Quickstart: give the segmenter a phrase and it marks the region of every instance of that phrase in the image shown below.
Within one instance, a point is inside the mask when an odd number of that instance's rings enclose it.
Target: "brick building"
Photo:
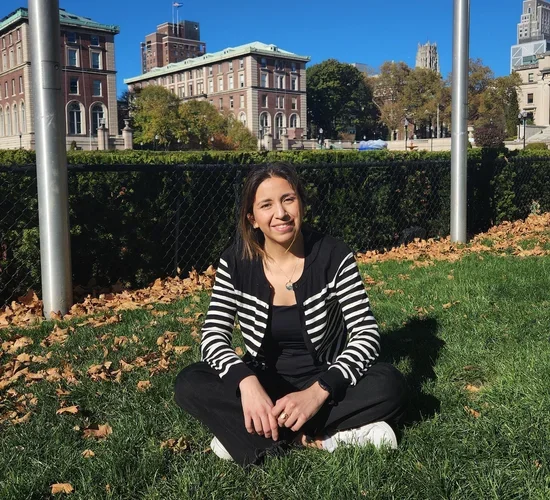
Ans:
[[[145,41],[141,43],[142,72],[145,73],[157,67],[163,67],[169,64],[180,62],[186,59],[191,58],[200,57],[206,53],[206,44],[200,40],[200,25],[196,22],[186,20],[176,23],[165,23],[158,26],[156,32],[146,36]]]
[[[117,26],[100,24],[90,19],[75,15],[60,9],[60,33],[59,44],[61,52],[62,84],[66,117],[66,141],[68,148],[73,141],[82,149],[96,149],[98,144],[97,133],[99,125],[103,122],[109,131],[109,142],[112,148],[117,141],[119,130],[117,114],[116,75],[115,65],[114,36],[120,32]],[[0,20],[0,149],[13,148],[34,148],[33,101],[31,79],[32,68],[28,12],[26,8],[20,8]]]
[[[261,139],[267,132],[272,133],[275,140],[279,140],[286,130],[289,139],[302,139],[306,125],[306,65],[310,58],[285,51],[274,45],[269,45],[259,42],[226,49],[155,69],[136,77],[124,80],[130,92],[134,92],[148,85],[162,85],[183,100],[196,99],[209,101],[222,112],[230,112]]]

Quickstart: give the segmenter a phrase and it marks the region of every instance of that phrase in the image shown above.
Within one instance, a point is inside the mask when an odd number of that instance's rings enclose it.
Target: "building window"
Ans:
[[[90,38],[90,45],[93,46],[98,46],[100,45],[100,41],[99,36],[95,35],[91,35]]]
[[[276,84],[278,89],[283,89],[285,88],[284,83],[285,76],[279,75],[276,77]]]
[[[219,98],[219,109],[222,110],[223,110],[223,98]]]
[[[534,75],[533,73],[529,73],[528,76],[528,81],[529,83],[533,83],[534,81]]]
[[[278,70],[284,70],[284,62],[280,60],[275,60],[275,69]]]
[[[104,119],[104,113],[103,106],[98,103],[92,107],[91,117],[92,121],[91,128],[93,135],[97,135],[97,131],[102,123]]]
[[[246,125],[246,114],[243,112],[239,114],[239,120],[245,127]]]
[[[533,93],[529,93],[528,95],[527,93],[527,102],[528,104],[532,104],[534,101],[534,95]]]
[[[21,132],[23,133],[27,133],[26,116],[25,106],[23,102],[22,102],[20,106],[20,110],[21,118],[20,122],[21,124]]]
[[[241,73],[239,76],[239,86],[240,88],[244,88],[245,84],[244,74]]]
[[[15,79],[12,79],[12,94],[10,95],[14,96],[16,92],[15,81]]]
[[[262,98],[262,107],[268,108],[268,95],[263,95]]]
[[[204,83],[202,81],[197,83],[197,95],[201,95],[204,94]]]
[[[22,62],[22,54],[21,45],[18,45],[17,48],[17,64],[21,64]]]
[[[234,88],[233,81],[233,75],[229,75],[228,78],[228,87],[229,89],[233,89]]]
[[[12,48],[10,51],[9,57],[10,63],[10,68],[13,68],[15,66],[15,62],[14,51]]]
[[[77,37],[75,32],[67,32],[67,43],[77,43]]]
[[[218,64],[218,73],[221,73],[222,71],[222,64],[220,64],[222,63]]]
[[[243,69],[244,67],[244,58],[240,58],[239,65],[239,69]]]
[[[13,35],[11,32],[9,35],[9,45],[12,45],[13,43]]]
[[[234,107],[234,100],[233,96],[230,96],[229,101],[229,105],[230,109],[233,109]]]
[[[244,95],[240,95],[240,99],[239,104],[240,108],[244,108],[245,101],[244,100]]]
[[[295,62],[291,62],[291,70],[292,72],[296,72],[297,70],[297,66]]]
[[[91,51],[91,68],[94,69],[102,69],[102,56],[101,52],[93,51]]]
[[[297,114],[292,114],[290,118],[289,127],[292,128],[297,128],[299,127],[299,123],[298,116]]]
[[[81,110],[79,103],[73,101],[68,108],[68,113],[69,135],[77,135],[82,133]]]
[[[67,52],[67,65],[70,66],[77,67],[79,66],[78,55],[78,51],[77,49],[69,48]]]
[[[275,117],[275,137],[276,139],[280,139],[282,132],[283,134],[284,123],[284,119],[282,113],[278,113]]]
[[[233,61],[229,61],[229,71],[233,71]]]
[[[211,78],[208,83],[208,85],[209,93],[213,93],[214,91],[214,86],[213,81]]]
[[[5,92],[4,93],[4,97],[7,98],[9,94],[8,93],[8,82],[6,81],[4,85]]]
[[[19,76],[19,93],[22,94],[23,92],[23,76]]]
[[[277,99],[277,108],[282,109],[284,108],[284,97],[280,96],[278,96]]]
[[[296,91],[298,90],[298,84],[297,79],[296,77],[292,77],[291,80],[291,90]]]
[[[209,76],[212,76],[213,74],[213,68],[211,65],[209,68]]]
[[[191,97],[193,96],[193,85],[191,82],[188,86],[188,96]]]
[[[223,90],[223,77],[219,77],[218,80],[218,92],[224,91]]]
[[[12,134],[11,118],[11,114],[9,106],[7,106],[5,110],[6,118],[6,136],[11,136]]]
[[[264,57],[261,58],[261,62],[260,64],[261,68],[267,68],[267,59]]]
[[[3,53],[3,71],[7,71],[8,68],[7,63],[7,54],[5,53]]]
[[[296,110],[297,108],[297,100],[296,98],[292,98],[291,105],[291,109]]]
[[[78,77],[71,77],[70,80],[69,94],[79,94],[79,81]]]
[[[18,135],[20,133],[19,122],[19,117],[16,104],[13,104],[13,109],[12,107],[13,115],[13,126],[14,124],[13,131],[14,135]]]
[[[261,77],[260,86],[264,88],[267,88],[269,84],[268,83],[268,74],[266,73],[261,73]]]
[[[101,80],[93,80],[93,84],[92,93],[93,96],[102,96],[102,84]]]

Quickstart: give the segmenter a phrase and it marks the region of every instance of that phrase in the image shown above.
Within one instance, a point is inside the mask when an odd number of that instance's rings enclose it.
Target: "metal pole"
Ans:
[[[34,122],[36,137],[36,151],[41,267],[44,315],[48,318],[51,312],[67,313],[72,305],[71,259],[70,248],[68,197],[67,164],[65,142],[65,121],[61,80],[59,2],[58,0],[28,0],[31,42],[32,80],[32,89],[34,100]]]
[[[525,151],[526,143],[526,118],[524,115],[523,120],[523,148]]]
[[[468,104],[469,54],[470,8],[470,0],[454,0],[453,62],[452,77],[452,133],[451,156],[451,241],[466,243],[467,227],[467,156],[468,134],[467,128]]]

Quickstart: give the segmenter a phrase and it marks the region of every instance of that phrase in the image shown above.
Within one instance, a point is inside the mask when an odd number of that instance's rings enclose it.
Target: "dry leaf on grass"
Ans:
[[[86,458],[91,458],[95,456],[95,454],[92,450],[88,449],[86,449],[81,453],[82,457],[88,459]]]
[[[90,438],[94,438],[100,440],[105,439],[112,434],[112,427],[108,424],[102,424],[98,425],[93,425],[83,430],[83,438],[87,439]]]
[[[74,489],[72,485],[69,483],[58,483],[51,485],[51,494],[53,495],[62,494],[69,494],[73,493]]]
[[[172,451],[172,452],[176,452],[189,451],[190,447],[188,440],[184,437],[177,439],[169,439],[161,443],[160,448],[163,449],[165,448]]]
[[[61,415],[67,413],[71,414],[75,414],[79,412],[78,406],[74,405],[72,406],[59,408],[56,412],[57,415]]]
[[[464,408],[468,414],[474,417],[475,418],[479,418],[481,413],[472,408],[468,406],[465,406]]]
[[[179,355],[184,353],[190,350],[192,348],[189,346],[173,346],[173,351],[177,354]]]
[[[481,389],[480,387],[473,385],[470,384],[466,385],[464,389],[467,391],[472,393],[476,393],[480,391]]]
[[[141,392],[144,392],[150,389],[151,387],[151,382],[147,380],[142,380],[144,381],[139,381],[137,384],[137,390]]]
[[[243,352],[242,348],[240,347],[236,347],[235,349],[235,353],[240,357],[242,357],[244,353]]]

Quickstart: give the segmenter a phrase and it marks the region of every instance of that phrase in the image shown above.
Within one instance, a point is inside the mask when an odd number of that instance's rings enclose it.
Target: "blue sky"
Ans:
[[[255,0],[239,0],[232,2],[226,0],[194,1],[178,0],[184,5],[179,10],[181,18],[200,22],[201,36],[209,52],[254,41],[273,43],[286,50],[311,57],[311,65],[332,57],[344,62],[361,62],[376,67],[388,60],[403,61],[414,67],[417,44],[429,40],[438,44],[442,71],[446,77],[452,66],[452,28],[453,0],[426,0],[418,3],[404,0],[368,1],[342,5],[324,0],[295,2],[259,2]],[[157,25],[172,19],[172,1],[164,0],[92,0],[60,0],[60,6],[68,11],[108,24],[116,24],[121,28],[116,40],[116,59],[118,74],[118,94],[125,90],[122,79],[140,75],[140,43],[146,34],[153,32]],[[498,76],[509,74],[510,46],[516,43],[516,26],[521,16],[522,0],[473,0],[471,4],[471,34],[470,57],[481,58]],[[0,18],[19,7],[28,5],[26,0],[0,0]]]

